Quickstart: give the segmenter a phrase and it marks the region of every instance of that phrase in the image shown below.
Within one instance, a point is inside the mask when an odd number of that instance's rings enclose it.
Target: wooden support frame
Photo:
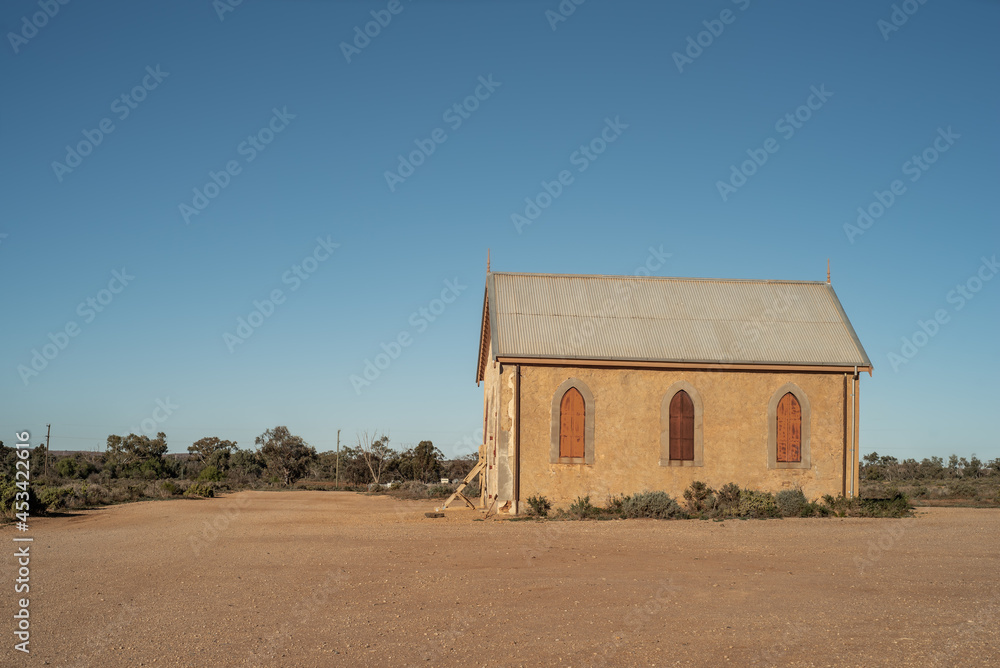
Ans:
[[[442,506],[442,509],[448,509],[448,507],[456,498],[460,498],[464,502],[467,507],[475,509],[477,507],[476,504],[463,494],[462,490],[469,484],[479,475],[485,470],[485,458],[481,456],[478,462],[460,484],[456,490],[445,502]]]

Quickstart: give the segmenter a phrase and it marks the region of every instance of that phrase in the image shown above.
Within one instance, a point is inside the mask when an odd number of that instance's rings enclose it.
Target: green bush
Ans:
[[[589,496],[579,497],[569,506],[568,514],[578,519],[585,519],[597,516],[601,514],[600,509],[592,505]]]
[[[178,495],[182,493],[181,489],[178,485],[171,481],[167,480],[162,482],[161,486],[162,490],[166,492],[171,495]]]
[[[801,489],[790,489],[778,492],[775,496],[775,502],[782,516],[787,517],[793,517],[802,516],[802,512],[808,504],[808,502]]]
[[[892,518],[905,517],[911,515],[911,508],[907,497],[895,490],[892,496],[886,498],[868,499],[857,498],[849,499],[841,495],[835,498],[830,495],[823,496],[823,503],[830,513],[840,517],[853,517]]]
[[[627,497],[623,495],[609,495],[607,498],[605,508],[608,512],[617,516],[621,516],[624,503]]]
[[[801,510],[800,517],[828,517],[831,513],[830,509],[824,505],[816,502],[808,502]]]
[[[539,495],[535,495],[527,498],[528,507],[528,515],[539,517],[546,517],[551,509],[551,503],[546,497]]]
[[[716,494],[716,508],[724,514],[737,514],[741,497],[741,491],[738,485],[734,483],[728,483],[718,490]]]
[[[855,499],[856,504],[852,504],[852,515],[863,517],[890,517],[897,518],[911,515],[909,500],[902,494],[897,492],[889,499]]]
[[[663,519],[686,518],[685,514],[677,502],[665,492],[659,491],[646,491],[623,498],[619,515],[624,518],[646,518]]]
[[[197,478],[198,481],[207,482],[220,482],[224,477],[217,467],[210,465],[201,470]]]
[[[66,507],[66,499],[73,496],[75,490],[71,487],[42,487],[39,495],[39,499],[42,505],[48,510],[54,510]]]
[[[773,495],[767,492],[745,489],[741,491],[738,512],[741,517],[758,518],[780,517],[780,512],[778,508]]]
[[[59,476],[65,478],[72,478],[76,477],[77,471],[77,467],[76,460],[70,457],[66,457],[59,460],[55,468]]]
[[[0,512],[5,518],[14,519],[18,510],[18,505],[25,499],[18,499],[17,494],[23,491],[18,488],[14,479],[9,479],[5,480],[0,480]],[[27,493],[28,497],[27,499],[28,506],[26,510],[31,515],[36,515],[44,512],[45,506],[38,497],[36,493],[33,485],[28,485]]]
[[[699,481],[694,481],[683,493],[687,510],[693,514],[699,514],[711,510],[715,505],[714,490],[704,483]]]
[[[427,495],[432,498],[441,498],[450,496],[455,490],[455,486],[444,484],[435,484],[427,488]]]
[[[214,497],[214,489],[210,484],[204,483],[196,483],[189,486],[184,493],[185,496],[195,496],[209,498]]]

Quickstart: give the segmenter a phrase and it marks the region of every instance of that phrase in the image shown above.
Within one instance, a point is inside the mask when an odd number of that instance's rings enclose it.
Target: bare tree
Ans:
[[[370,431],[366,430],[357,434],[357,448],[371,475],[373,482],[380,483],[382,476],[389,464],[394,451],[388,446],[389,436],[376,430]]]

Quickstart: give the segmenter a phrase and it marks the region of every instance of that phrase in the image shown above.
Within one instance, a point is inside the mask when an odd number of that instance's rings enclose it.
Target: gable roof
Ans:
[[[489,351],[497,358],[530,358],[542,360],[591,360],[637,362],[858,367],[870,371],[872,366],[831,285],[825,282],[538,274],[489,272],[487,278],[477,377],[481,381]]]

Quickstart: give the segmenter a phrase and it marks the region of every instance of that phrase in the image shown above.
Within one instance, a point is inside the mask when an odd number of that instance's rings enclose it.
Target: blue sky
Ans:
[[[1000,240],[996,191],[1000,98],[996,84],[998,4],[983,0],[808,3],[551,1],[246,2],[98,3],[10,0],[0,6],[0,135],[4,214],[0,227],[0,291],[3,307],[0,434],[29,428],[36,443],[52,423],[52,449],[102,449],[107,435],[152,426],[167,433],[171,452],[211,434],[248,446],[267,428],[283,423],[322,451],[353,442],[358,430],[386,430],[397,448],[430,438],[448,454],[465,454],[481,426],[482,396],[474,378],[487,247],[495,270],[628,275],[645,262],[651,247],[672,254],[658,275],[823,280],[830,257],[834,286],[876,368],[862,383],[862,451],[920,458],[938,453],[1000,457],[996,433],[1000,280],[991,281]],[[369,386],[350,382],[399,336],[409,342]],[[544,181],[557,196],[534,212]]]

